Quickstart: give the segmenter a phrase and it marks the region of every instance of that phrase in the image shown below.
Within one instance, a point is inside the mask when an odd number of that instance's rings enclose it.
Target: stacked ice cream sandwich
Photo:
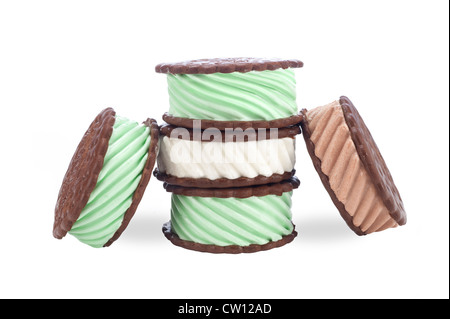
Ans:
[[[172,193],[170,221],[163,226],[163,232],[173,244],[192,250],[217,253],[230,253],[253,252],[279,247],[292,241],[297,234],[291,219],[291,192],[301,184],[295,176],[295,140],[300,131],[299,124],[304,116],[297,110],[294,68],[302,67],[303,63],[297,60],[235,58],[231,59],[209,59],[160,64],[156,66],[156,72],[167,74],[170,109],[162,116],[166,123],[160,127],[160,150],[154,175],[163,182],[166,190]]]

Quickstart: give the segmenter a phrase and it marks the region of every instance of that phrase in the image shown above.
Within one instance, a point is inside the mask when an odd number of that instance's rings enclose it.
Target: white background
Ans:
[[[0,1],[0,102],[1,114],[0,137],[0,298],[449,298],[449,126],[448,1],[383,1],[166,1]],[[170,196],[156,179],[152,178],[136,215],[120,239],[109,248],[95,249],[81,243],[70,235],[59,241],[52,237],[54,207],[61,182],[74,151],[89,124],[103,108],[112,106],[121,115],[140,122],[152,116],[162,123],[161,115],[169,109],[166,76],[154,72],[155,65],[162,62],[209,57],[233,57],[238,56],[298,58],[306,64],[296,71],[299,108],[313,108],[347,95],[359,110],[382,152],[403,198],[408,215],[408,225],[363,237],[356,236],[344,223],[315,172],[301,136],[297,142],[297,175],[303,183],[293,196],[293,216],[299,235],[293,243],[275,250],[248,255],[215,255],[193,252],[173,246],[162,234],[161,225],[169,219]]]

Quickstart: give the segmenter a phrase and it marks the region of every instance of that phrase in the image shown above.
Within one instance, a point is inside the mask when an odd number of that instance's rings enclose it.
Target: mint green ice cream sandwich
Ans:
[[[54,238],[62,239],[68,232],[82,242],[93,247],[105,247],[111,245],[124,231],[134,214],[148,184],[158,151],[159,128],[155,120],[149,119],[141,124],[116,115],[112,107],[102,111],[92,123],[82,139],[71,161],[60,190],[55,210],[55,217],[53,231]]]
[[[163,231],[166,237],[175,245],[196,251],[214,253],[250,253],[280,247],[290,242],[296,237],[297,233],[291,220],[292,216],[291,209],[292,203],[291,199],[293,190],[299,186],[300,181],[294,177],[279,183],[249,187],[214,189],[189,188],[165,184],[166,191],[172,192],[171,209],[171,221],[163,225]]]
[[[193,124],[192,120],[202,120],[202,128],[213,127],[221,129],[233,126],[228,122],[241,122],[244,126],[259,127],[285,127],[299,123],[303,117],[298,111],[296,103],[296,83],[293,68],[299,68],[303,66],[302,62],[298,60],[268,59],[252,58],[217,58],[185,61],[176,63],[162,63],[156,66],[156,72],[167,74],[170,107],[169,112],[164,114],[163,118],[167,123],[179,126],[192,128]]]

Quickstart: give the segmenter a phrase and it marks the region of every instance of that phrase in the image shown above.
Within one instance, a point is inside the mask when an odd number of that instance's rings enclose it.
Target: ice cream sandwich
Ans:
[[[349,99],[344,96],[338,100],[326,105],[303,111],[304,119],[301,124],[304,138],[315,168],[331,198],[343,218],[351,229],[358,235],[364,235],[405,224],[407,219],[402,199],[378,147],[358,111]]]
[[[149,119],[142,124],[138,123],[117,115],[112,108],[107,108],[96,117],[87,130],[77,148],[62,182],[56,205],[53,232],[54,238],[62,239],[68,232],[82,242],[93,247],[107,247],[117,240],[128,225],[138,206],[151,176],[158,150],[159,129],[155,120]]]

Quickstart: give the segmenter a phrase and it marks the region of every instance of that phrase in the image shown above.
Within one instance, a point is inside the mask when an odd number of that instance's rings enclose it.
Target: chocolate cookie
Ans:
[[[342,216],[351,229],[359,235],[363,235],[393,227],[406,224],[406,215],[401,197],[384,160],[373,138],[360,115],[350,100],[346,97],[341,97],[339,101],[307,111],[303,110],[305,118],[301,125],[308,151],[313,161],[314,166],[330,196]]]
[[[271,194],[281,196],[283,193],[292,191],[300,186],[300,180],[295,176],[277,183],[270,183],[256,186],[242,187],[218,188],[205,188],[185,187],[173,185],[164,182],[164,187],[166,191],[174,194],[188,196],[208,197],[225,198],[233,197],[236,198],[246,198],[254,196],[265,196]]]
[[[269,250],[281,247],[292,242],[298,234],[295,230],[295,226],[291,234],[283,236],[280,240],[269,242],[265,244],[260,245],[256,244],[252,244],[248,246],[241,246],[235,245],[223,246],[203,244],[181,239],[177,235],[172,232],[171,222],[169,221],[163,225],[162,231],[166,238],[170,241],[175,245],[186,249],[195,251],[202,252],[218,254],[231,254],[252,253]]]
[[[224,58],[202,59],[193,60],[171,63],[164,63],[158,64],[155,68],[156,73],[185,74],[201,74],[224,73],[240,72],[243,73],[253,71],[259,71],[292,68],[299,68],[303,66],[303,62],[295,59],[288,60],[282,59],[269,59],[246,57],[241,57],[237,58]]]
[[[236,178],[234,179],[220,178],[212,180],[207,178],[192,178],[178,177],[161,172],[156,168],[153,173],[158,180],[165,182],[168,184],[185,187],[210,189],[211,188],[224,188],[243,187],[267,184],[270,183],[277,183],[289,179],[295,175],[295,169],[290,172],[286,172],[282,174],[273,174],[270,176],[259,175],[253,178],[243,177]]]
[[[204,119],[196,123],[200,123],[200,129],[204,130],[205,129],[216,128],[222,131],[229,129],[240,129],[245,130],[249,128],[257,129],[261,128],[265,129],[276,128],[282,128],[297,125],[303,120],[303,115],[300,113],[287,117],[278,119],[270,120],[241,121],[228,121],[220,120],[220,121]],[[198,121],[198,120],[187,118],[173,116],[166,112],[162,117],[165,122],[174,126],[187,128],[191,129],[196,127],[194,121]]]
[[[268,128],[244,130],[232,130],[228,131],[197,129],[191,129],[183,127],[178,127],[174,125],[160,125],[160,135],[175,138],[184,138],[188,137],[191,141],[193,140],[205,142],[215,141],[216,142],[230,142],[245,141],[243,142],[252,141],[257,141],[261,139],[266,140],[271,139],[272,135],[277,139],[289,137],[292,138],[301,133],[301,129],[298,125],[294,125],[277,129],[278,128]]]

